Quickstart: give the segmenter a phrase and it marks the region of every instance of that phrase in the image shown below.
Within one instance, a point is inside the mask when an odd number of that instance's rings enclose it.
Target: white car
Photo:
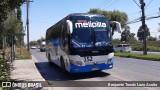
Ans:
[[[37,47],[35,46],[31,46],[31,49],[37,49]]]
[[[130,53],[132,49],[130,44],[118,44],[116,48],[115,46],[115,51],[122,52],[129,52]]]

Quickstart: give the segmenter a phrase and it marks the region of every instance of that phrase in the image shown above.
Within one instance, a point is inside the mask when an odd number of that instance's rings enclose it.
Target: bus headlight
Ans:
[[[81,66],[82,64],[82,62],[81,61],[77,61],[77,66]]]
[[[78,66],[82,66],[82,61],[80,61],[70,60],[70,64],[71,63]]]
[[[112,58],[110,58],[107,60],[107,64],[111,64],[112,62]]]

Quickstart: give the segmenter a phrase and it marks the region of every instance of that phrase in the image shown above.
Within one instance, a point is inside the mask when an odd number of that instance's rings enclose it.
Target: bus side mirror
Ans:
[[[118,31],[116,32],[121,33],[121,24],[119,22],[115,21],[110,21],[110,24],[114,26],[112,26],[113,29],[112,32],[113,30],[112,34],[114,31]]]
[[[68,34],[71,34],[73,31],[73,25],[71,21],[69,20],[66,21]]]

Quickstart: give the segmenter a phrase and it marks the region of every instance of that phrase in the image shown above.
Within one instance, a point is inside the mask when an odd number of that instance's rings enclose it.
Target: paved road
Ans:
[[[156,55],[160,55],[160,52],[147,52],[147,54]],[[131,51],[131,53],[143,54],[143,51]]]
[[[67,80],[73,81],[160,81],[160,77],[159,79],[160,73],[160,62],[153,61],[141,60],[129,58],[125,58],[115,57],[115,64],[113,69],[111,70],[104,70],[103,72],[95,73],[96,72],[91,73],[87,73],[71,75],[64,75],[60,70],[60,68],[54,65],[49,65],[48,61],[45,56],[45,52],[40,52],[39,49],[33,49],[35,50],[31,50],[32,55],[36,58],[36,60],[35,62],[38,69],[41,74],[47,82],[51,85],[53,84],[52,81],[69,81]],[[141,87],[134,87],[136,88],[130,87],[121,88],[99,87],[85,87],[83,90],[92,90],[90,89],[97,90],[104,90],[108,89],[113,90],[129,90],[127,89],[134,90],[160,90],[160,88]],[[69,89],[75,90],[75,89],[75,87],[68,87],[64,89],[67,90],[71,90]],[[62,90],[65,88],[56,88],[56,90]],[[82,90],[82,89],[83,88],[76,88],[77,89]],[[90,84],[89,82],[87,83]]]

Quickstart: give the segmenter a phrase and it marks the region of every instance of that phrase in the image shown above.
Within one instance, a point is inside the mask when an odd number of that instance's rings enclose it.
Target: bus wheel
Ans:
[[[66,73],[65,66],[63,59],[62,57],[61,60],[61,69],[63,73]]]

